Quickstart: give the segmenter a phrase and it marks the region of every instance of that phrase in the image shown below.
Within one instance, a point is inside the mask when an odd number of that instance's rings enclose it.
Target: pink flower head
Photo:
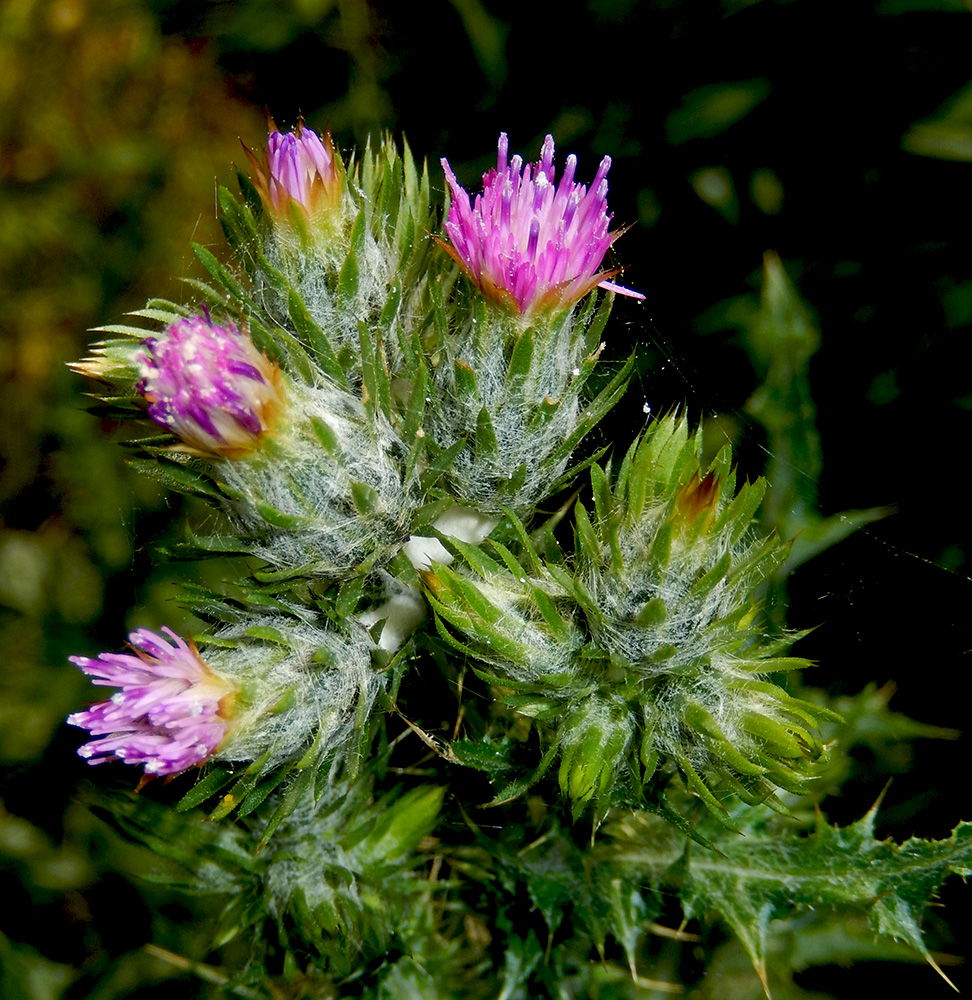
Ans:
[[[143,764],[146,775],[175,775],[206,761],[225,738],[235,687],[207,667],[190,639],[188,643],[168,628],[162,629],[171,641],[143,628],[128,636],[136,654],[101,653],[96,659],[79,656],[69,658],[97,685],[119,687],[110,699],[68,716],[67,723],[86,729],[99,738],[81,746],[77,753],[94,765],[116,758],[130,764]]]
[[[246,153],[254,170],[254,183],[271,213],[280,218],[287,217],[292,202],[297,204],[312,216],[320,210],[334,207],[340,194],[340,183],[333,143],[329,131],[321,138],[316,132],[304,126],[301,119],[294,131],[285,134],[278,131],[271,118],[271,128],[262,164],[248,148]]]
[[[525,315],[542,308],[561,308],[574,303],[598,285],[642,299],[642,295],[609,282],[618,270],[598,271],[608,248],[620,233],[608,232],[612,215],[607,212],[607,175],[612,160],[605,155],[589,189],[574,181],[577,162],[575,155],[568,156],[559,185],[555,183],[554,140],[549,134],[544,141],[539,162],[524,166],[518,154],[508,161],[508,139],[506,133],[499,134],[497,167],[483,176],[483,190],[471,205],[469,195],[459,184],[446,158],[441,161],[451,193],[451,205],[445,228],[452,246],[442,245],[487,297],[508,305]]]
[[[249,337],[230,324],[213,324],[208,312],[172,323],[160,336],[146,339],[137,357],[140,378],[135,388],[149,402],[148,411],[152,419],[178,436],[193,452],[209,456],[238,457],[250,451],[267,430],[279,402],[278,369],[256,349]]]

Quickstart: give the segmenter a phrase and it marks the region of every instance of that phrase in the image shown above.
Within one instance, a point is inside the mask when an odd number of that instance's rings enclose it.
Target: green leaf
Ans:
[[[578,559],[590,567],[600,567],[602,562],[600,542],[595,531],[585,508],[579,500],[574,504],[575,522],[575,543]]]
[[[692,139],[713,136],[722,132],[751,112],[755,107],[770,95],[770,83],[766,79],[759,78],[735,83],[723,83],[699,87],[686,94],[680,107],[669,114],[665,122],[666,133],[670,143],[677,145]]]
[[[52,961],[25,944],[16,943],[0,932],[0,992],[5,1000],[59,1000],[70,984],[82,974],[71,966]]]
[[[473,402],[479,399],[477,383],[475,373],[471,366],[458,357],[454,362],[457,395],[461,400]]]
[[[277,808],[271,816],[264,831],[257,848],[257,853],[261,852],[271,840],[279,825],[310,793],[315,778],[315,767],[305,766],[298,771],[298,777],[291,782]]]
[[[312,523],[310,517],[289,514],[278,510],[270,505],[258,500],[254,505],[257,511],[264,520],[272,526],[287,530],[293,530],[303,528]]]
[[[340,460],[342,451],[338,437],[330,426],[321,418],[315,415],[311,417],[311,426],[315,436],[328,455],[336,460]]]
[[[771,932],[771,920],[792,916],[802,908],[839,907],[864,911],[873,932],[906,943],[934,965],[918,926],[922,911],[947,877],[954,873],[964,878],[972,874],[972,823],[959,823],[948,840],[911,839],[901,844],[874,839],[876,805],[859,821],[844,828],[831,826],[821,818],[811,835],[768,829],[754,820],[742,836],[717,834],[718,853],[691,848],[658,818],[640,815],[629,817],[610,828],[615,856],[633,869],[651,873],[659,884],[678,882],[687,918],[717,912],[738,936],[765,985],[767,948]],[[676,865],[685,849],[687,863]]]
[[[562,457],[569,456],[580,441],[613,407],[625,392],[634,366],[635,352],[632,353],[623,366],[610,382],[586,407],[581,418],[571,433],[552,455],[550,460],[556,462]],[[559,489],[564,480],[562,476],[555,485]]]
[[[252,216],[247,208],[240,205],[230,191],[220,184],[217,188],[217,199],[221,212],[220,220],[228,240],[236,252],[244,256],[248,255],[254,247],[259,245],[259,236]]]
[[[360,254],[364,247],[366,231],[366,219],[363,207],[358,213],[352,226],[351,239],[351,247],[355,253]]]
[[[364,518],[371,516],[378,507],[380,502],[380,498],[378,492],[368,484],[352,480],[350,486],[353,503],[359,514]]]
[[[614,304],[615,297],[614,293],[607,293],[602,299],[592,320],[585,333],[585,345],[588,355],[592,355],[596,352]],[[591,304],[593,305],[595,297],[591,296]]]
[[[512,767],[510,757],[514,742],[507,738],[495,741],[486,735],[479,740],[465,739],[454,741],[450,747],[457,761],[464,766],[485,772],[494,780]]]
[[[499,453],[497,439],[491,418],[487,409],[483,407],[478,415],[475,439],[476,456],[478,461],[487,462],[497,460]]]
[[[347,302],[353,299],[357,295],[359,284],[359,268],[356,255],[351,249],[342,267],[338,279],[337,289],[340,296]]]
[[[204,802],[233,779],[235,774],[222,768],[216,768],[194,785],[177,803],[176,808],[179,812],[184,812],[194,808]]]
[[[522,392],[523,386],[529,374],[533,358],[534,340],[532,328],[528,328],[517,339],[514,345],[505,380],[506,391],[511,397]]]
[[[294,372],[307,384],[315,383],[316,369],[306,351],[299,341],[286,330],[279,326],[275,326],[272,333],[268,335],[269,339],[284,349]],[[259,325],[251,319],[250,331],[254,335]]]
[[[236,279],[225,266],[221,264],[209,250],[197,243],[192,243],[192,249],[196,256],[211,275],[225,290],[228,294],[240,304],[252,306],[250,298]]]
[[[421,476],[420,483],[422,493],[427,494],[439,479],[452,465],[456,457],[466,444],[466,438],[459,438],[446,449],[441,450]]]
[[[382,413],[386,418],[390,420],[390,383],[381,353],[377,351],[369,329],[365,323],[359,321],[358,328],[362,369],[363,393],[365,405],[370,411],[376,409]]]
[[[301,297],[291,288],[288,297],[288,313],[296,330],[308,343],[325,373],[334,381],[337,386],[346,390],[349,388],[346,378],[327,337],[310,315]]]
[[[134,469],[160,482],[170,489],[187,494],[218,498],[220,494],[205,476],[186,466],[179,465],[173,462],[133,458],[127,460],[127,464]]]
[[[424,785],[410,790],[396,800],[381,813],[377,822],[364,838],[356,843],[354,830],[349,834],[344,843],[353,854],[355,861],[365,869],[382,866],[414,849],[419,840],[432,831],[446,792],[445,786]]]

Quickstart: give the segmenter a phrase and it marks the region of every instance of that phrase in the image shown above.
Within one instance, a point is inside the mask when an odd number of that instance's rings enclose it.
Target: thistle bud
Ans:
[[[148,411],[153,420],[179,437],[192,452],[211,457],[237,458],[252,450],[267,431],[281,403],[278,369],[258,351],[248,336],[231,324],[214,324],[208,312],[172,324],[159,336],[146,339],[137,360],[140,377],[136,388],[149,404]]]
[[[575,815],[590,798],[609,797],[633,734],[633,726],[623,704],[596,698],[589,699],[565,718],[561,731],[561,761],[558,778],[562,792],[573,801]]]
[[[710,472],[702,479],[697,472],[690,480],[675,497],[672,521],[675,526],[688,529],[699,523],[702,533],[706,533],[713,523],[717,514],[721,485],[714,473]]]
[[[322,753],[340,750],[362,726],[384,681],[372,667],[371,652],[374,647],[366,631],[360,626],[319,628],[307,621],[268,616],[220,630],[202,657],[193,642],[164,627],[165,638],[142,628],[128,637],[136,654],[101,653],[97,658],[69,658],[98,684],[120,688],[110,699],[68,717],[67,723],[84,728],[100,739],[84,744],[77,753],[95,765],[115,757],[130,764],[143,764],[147,775],[174,775],[210,760],[241,762],[261,760],[261,774],[302,755],[315,739]]]
[[[466,549],[452,567],[439,564],[422,576],[441,631],[491,666],[486,679],[511,691],[500,696],[510,707],[543,725],[560,757],[559,781],[576,814],[586,801],[620,800],[649,779],[661,759],[678,766],[692,789],[717,816],[725,813],[713,789],[729,790],[747,801],[763,801],[778,788],[802,793],[827,761],[819,727],[836,716],[785,692],[764,675],[808,666],[806,659],[781,655],[793,637],[768,631],[762,619],[762,586],[784,559],[789,547],[774,537],[758,539],[750,526],[762,496],[761,482],[744,484],[736,493],[727,451],[703,474],[700,468],[701,434],[690,435],[684,416],[657,419],[628,453],[612,480],[611,470],[592,466],[593,518],[577,503],[573,561],[548,538],[546,559],[524,541],[516,555],[493,542],[502,562]],[[538,778],[553,757],[549,754],[538,769]]]
[[[278,131],[271,118],[271,127],[262,163],[248,149],[246,152],[254,172],[253,181],[269,212],[278,220],[287,218],[294,203],[311,217],[334,208],[340,198],[340,180],[333,143],[329,131],[322,137],[299,121],[296,129],[285,134]]]
[[[115,758],[127,763],[144,765],[146,775],[174,775],[205,762],[224,741],[237,687],[226,678],[212,671],[200,656],[194,644],[163,628],[169,640],[143,628],[128,636],[136,654],[101,653],[94,659],[81,656],[69,658],[96,684],[120,688],[111,698],[68,717],[68,722],[102,738],[83,744],[77,753],[94,765]]]

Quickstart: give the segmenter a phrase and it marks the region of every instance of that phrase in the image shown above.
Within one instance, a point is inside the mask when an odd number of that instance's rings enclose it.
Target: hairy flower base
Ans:
[[[175,775],[207,760],[225,738],[227,727],[226,717],[236,689],[229,682],[213,673],[200,657],[193,642],[187,642],[167,628],[162,629],[172,642],[144,628],[130,634],[129,640],[136,654],[102,653],[95,659],[79,656],[69,658],[97,685],[121,688],[109,699],[68,717],[69,724],[78,726],[101,738],[82,745],[77,753],[94,765],[115,758],[131,764],[144,764],[146,775]]]
[[[607,175],[612,160],[605,155],[589,189],[573,180],[578,162],[575,155],[568,156],[560,183],[555,185],[554,140],[549,134],[544,142],[539,163],[524,165],[518,154],[508,162],[508,138],[504,132],[499,137],[497,167],[483,176],[483,192],[471,203],[468,193],[460,186],[446,158],[441,159],[452,200],[445,228],[452,245],[445,247],[468,276],[488,298],[513,307],[523,315],[544,307],[560,308],[572,304],[601,283],[613,291],[640,298],[645,296],[608,281],[618,270],[598,271],[606,252],[619,233],[608,230],[612,216],[607,212]]]
[[[250,452],[267,429],[280,403],[278,369],[258,351],[248,336],[231,324],[214,324],[207,313],[173,323],[159,336],[146,339],[138,358],[140,378],[135,388],[149,402],[148,412],[154,421],[177,435],[192,450],[202,455],[235,458]]]

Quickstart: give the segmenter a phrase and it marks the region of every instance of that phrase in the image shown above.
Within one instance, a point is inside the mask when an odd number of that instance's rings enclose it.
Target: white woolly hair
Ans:
[[[601,625],[595,625],[598,639],[607,649],[624,656],[648,677],[680,673],[692,664],[701,662],[711,651],[711,642],[706,634],[707,627],[730,613],[749,597],[752,581],[744,577],[729,585],[723,580],[702,596],[692,594],[693,586],[727,551],[731,551],[734,563],[743,560],[759,542],[747,535],[733,544],[727,532],[710,544],[681,545],[677,537],[673,540],[668,567],[660,572],[652,567],[648,555],[650,546],[667,515],[667,504],[660,504],[645,513],[636,529],[623,532],[619,541],[624,572],[617,577],[589,569],[584,575],[584,582],[595,596],[603,615]],[[646,628],[631,622],[648,601],[656,598],[663,600],[667,611],[664,621]],[[663,663],[653,664],[647,661],[659,650],[671,646],[678,651]],[[605,552],[605,564],[610,565],[609,553]]]
[[[529,510],[547,494],[551,485],[566,468],[568,456],[554,463],[548,458],[576,427],[581,410],[575,398],[557,408],[547,420],[531,425],[543,402],[561,400],[578,372],[583,352],[583,331],[572,313],[554,331],[537,330],[529,373],[517,392],[512,395],[506,382],[511,344],[519,332],[514,321],[487,315],[486,324],[492,324],[482,336],[474,340],[476,318],[471,316],[454,341],[445,344],[444,357],[433,374],[435,392],[446,405],[435,408],[429,419],[433,437],[445,446],[465,434],[471,443],[459,454],[447,478],[458,500],[486,513],[499,513],[503,504],[521,512]],[[473,443],[479,415],[484,406],[491,417],[498,449],[495,458],[475,454]],[[462,398],[456,385],[455,364],[457,357],[474,370],[479,398]],[[511,479],[522,464],[527,471],[525,480],[513,496],[500,493],[503,482]]]
[[[359,190],[355,196],[345,188],[338,210],[341,217],[335,228],[341,236],[321,240],[309,248],[303,246],[298,236],[287,227],[275,227],[274,236],[264,247],[269,265],[288,276],[312,319],[327,335],[335,352],[346,346],[357,356],[359,344],[358,324],[363,321],[372,329],[376,328],[392,287],[398,281],[399,253],[392,244],[383,222],[377,226],[380,234],[378,239],[367,226],[354,250],[358,274],[356,291],[350,298],[341,296],[336,290],[340,274],[347,261],[350,248],[347,240],[366,193]],[[425,311],[422,303],[425,280],[423,276],[420,288],[408,288],[402,296],[397,315],[384,332],[383,348],[389,353],[388,362],[394,372],[401,361],[396,328],[396,318],[407,331],[413,328],[420,313]],[[270,280],[257,268],[254,275],[257,301],[284,328],[290,328],[288,301],[279,291],[279,282]],[[371,205],[372,214],[378,211],[378,206]]]
[[[277,437],[272,453],[219,463],[218,475],[230,490],[246,498],[232,503],[230,512],[254,542],[253,552],[278,569],[309,567],[324,575],[343,575],[375,551],[400,545],[407,537],[414,510],[420,501],[417,484],[403,484],[404,446],[392,427],[380,414],[370,420],[359,398],[326,382],[314,388],[295,388],[288,398],[290,425]],[[269,525],[259,512],[260,503],[301,521],[286,530]],[[368,486],[376,498],[374,509],[363,514],[355,506],[351,484]],[[315,418],[327,425],[337,443],[339,455],[327,453],[310,425]]]
[[[568,642],[562,642],[551,635],[538,613],[529,613],[530,605],[521,588],[502,576],[486,581],[476,578],[475,584],[486,600],[503,613],[500,626],[504,636],[521,644],[528,651],[523,659],[514,661],[503,655],[483,647],[482,640],[477,642],[477,651],[483,660],[500,668],[510,679],[525,683],[541,683],[544,675],[569,675],[577,671],[573,665],[577,653],[584,642],[584,636],[580,629],[571,627]]]
[[[635,722],[633,715],[620,700],[601,697],[586,698],[579,707],[583,712],[583,720],[569,726],[563,726],[561,730],[561,744],[565,747],[575,746],[585,741],[591,729],[596,728],[606,737],[610,734],[616,734],[619,729],[623,730],[625,750],[634,734]],[[619,759],[624,756],[624,749],[618,752]]]
[[[645,513],[637,529],[622,533],[621,550],[625,572],[618,578],[589,570],[583,578],[604,613],[600,623],[590,623],[601,647],[624,656],[649,683],[655,748],[667,754],[684,753],[695,768],[704,768],[709,758],[703,741],[687,740],[681,715],[687,703],[697,703],[711,715],[730,743],[744,751],[755,742],[739,725],[743,710],[752,709],[767,717],[780,717],[779,705],[732,685],[731,680],[759,676],[759,671],[739,669],[733,656],[714,646],[707,627],[735,611],[750,595],[757,580],[747,573],[729,585],[724,579],[704,595],[692,594],[693,584],[729,550],[735,563],[742,561],[763,541],[748,533],[732,544],[728,530],[710,544],[681,544],[678,538],[673,539],[669,564],[661,573],[650,568],[648,549],[667,513],[667,505],[661,503]],[[647,628],[634,624],[631,619],[654,597],[663,600],[667,613],[664,620]],[[652,664],[651,657],[664,647],[675,647],[674,655]],[[605,565],[611,564],[605,551]]]
[[[251,761],[270,751],[264,770],[269,770],[303,753],[319,733],[323,752],[340,750],[353,734],[356,718],[368,716],[385,677],[373,669],[371,661],[372,642],[366,630],[353,624],[340,631],[282,616],[265,616],[229,626],[215,635],[216,642],[234,642],[232,646],[204,648],[202,657],[213,670],[238,684],[241,692],[231,724],[229,740],[215,758],[228,761]],[[273,629],[286,639],[286,647],[250,636],[252,629]]]

